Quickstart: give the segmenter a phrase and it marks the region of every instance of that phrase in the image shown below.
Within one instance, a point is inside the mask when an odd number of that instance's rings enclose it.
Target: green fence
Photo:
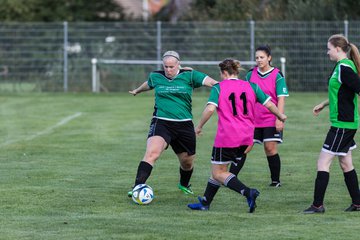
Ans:
[[[360,21],[282,22],[264,22],[244,21],[240,22],[181,22],[174,24],[166,22],[124,22],[42,23],[0,23],[0,91],[5,92],[34,91],[47,91],[92,92],[92,68],[91,59],[152,60],[159,60],[162,53],[167,50],[177,50],[184,61],[219,61],[228,57],[233,57],[243,61],[254,61],[254,50],[258,45],[268,44],[272,47],[273,65],[280,67],[280,57],[286,57],[286,79],[290,91],[325,91],[327,86],[327,79],[333,65],[329,60],[326,54],[326,43],[329,36],[336,33],[344,33],[354,44],[359,45],[360,41],[359,35]],[[119,91],[126,91],[133,86],[137,85],[145,80],[149,71],[159,69],[161,65],[98,64],[102,84],[100,90],[112,92]],[[218,78],[218,70],[216,66],[193,65],[193,67],[207,73],[213,77]],[[244,66],[248,69],[252,66]]]

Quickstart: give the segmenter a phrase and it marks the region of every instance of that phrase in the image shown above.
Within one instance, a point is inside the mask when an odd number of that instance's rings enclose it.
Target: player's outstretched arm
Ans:
[[[316,116],[318,116],[321,111],[327,106],[329,105],[329,100],[327,99],[321,103],[317,105],[313,108],[313,114]]]
[[[195,132],[197,136],[201,135],[203,126],[205,125],[208,120],[209,120],[216,109],[216,106],[212,104],[208,104],[204,110],[202,114],[201,118],[198,124],[195,129]]]
[[[280,121],[285,122],[285,121],[287,118],[287,116],[279,111],[279,110],[276,106],[272,101],[268,101],[265,105],[265,107],[269,109],[269,111],[271,111]]]
[[[150,90],[150,86],[149,88],[147,81],[146,81],[137,88],[133,90],[130,90],[129,93],[135,96],[140,93],[146,91]]]
[[[204,81],[204,85],[210,87],[211,87],[219,82],[217,81],[212,78],[208,76],[207,76]]]

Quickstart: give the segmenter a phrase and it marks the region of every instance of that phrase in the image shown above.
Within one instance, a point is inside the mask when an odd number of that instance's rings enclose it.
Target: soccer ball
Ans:
[[[146,184],[140,184],[136,186],[135,186],[132,191],[132,200],[136,203],[140,205],[143,205],[151,203],[154,197],[153,191],[151,187]]]

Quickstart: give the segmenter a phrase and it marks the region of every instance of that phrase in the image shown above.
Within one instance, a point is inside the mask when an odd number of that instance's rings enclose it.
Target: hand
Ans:
[[[286,115],[281,113],[279,117],[278,116],[278,120],[282,121],[280,122],[286,122],[284,121],[288,118],[287,117]]]
[[[134,96],[138,95],[137,94],[136,88],[135,90],[132,90],[128,92]]]
[[[244,152],[244,154],[246,154],[250,152],[252,150],[253,146],[254,145],[249,145]]]
[[[202,134],[202,127],[201,129],[198,125],[195,129],[195,132],[196,136],[201,136]]]
[[[283,122],[278,119],[276,121],[275,128],[276,126],[276,131],[281,132],[279,131],[283,131],[284,127],[284,122]]]
[[[313,108],[313,114],[316,116],[318,116],[320,112],[324,109],[324,105],[322,103],[317,105]]]

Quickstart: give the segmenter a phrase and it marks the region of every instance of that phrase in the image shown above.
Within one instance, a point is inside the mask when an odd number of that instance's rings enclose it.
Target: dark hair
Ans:
[[[346,37],[344,35],[340,34],[334,34],[336,35],[332,35],[328,40],[328,42],[332,44],[335,47],[340,47],[345,53],[349,53],[349,56],[350,58],[354,63],[358,72],[359,77],[360,75],[360,56],[358,48],[354,44],[350,43]]]
[[[239,73],[242,69],[240,62],[237,60],[229,58],[225,59],[224,59],[219,65],[221,72],[227,71],[230,75],[238,75]]]
[[[256,51],[264,51],[268,57],[271,56],[271,49],[269,45],[261,45],[263,46],[259,46],[257,49],[256,47]]]

